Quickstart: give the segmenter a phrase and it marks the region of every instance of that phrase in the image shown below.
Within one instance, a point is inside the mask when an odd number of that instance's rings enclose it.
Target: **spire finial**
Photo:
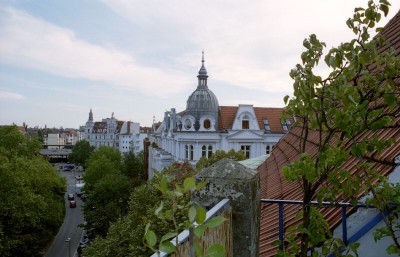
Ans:
[[[202,50],[202,65],[204,65],[204,50]]]

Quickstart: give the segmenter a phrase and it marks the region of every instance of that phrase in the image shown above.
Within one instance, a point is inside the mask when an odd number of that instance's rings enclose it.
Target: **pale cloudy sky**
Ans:
[[[196,89],[198,71],[201,65],[201,51],[205,50],[205,64],[209,77],[208,87],[216,94],[220,105],[251,104],[262,107],[283,107],[283,97],[292,92],[292,82],[288,74],[300,59],[303,39],[314,32],[329,48],[351,38],[352,34],[344,23],[352,14],[355,7],[367,5],[367,0],[284,0],[280,1],[264,0],[213,0],[193,1],[171,0],[8,0],[0,0],[0,125],[26,122],[29,126],[52,127],[78,127],[87,121],[90,108],[92,107],[95,121],[110,117],[113,111],[117,119],[138,122],[143,126],[150,126],[154,116],[157,121],[162,120],[164,111],[174,107],[179,111],[185,110],[187,97]],[[392,3],[389,19],[400,9],[400,0]],[[388,20],[384,19],[380,25],[385,25]]]

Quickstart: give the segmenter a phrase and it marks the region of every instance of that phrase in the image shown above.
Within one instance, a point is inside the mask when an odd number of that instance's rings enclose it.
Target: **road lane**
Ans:
[[[45,255],[45,257],[68,257],[77,256],[76,252],[79,242],[81,238],[83,229],[77,226],[85,221],[84,220],[82,209],[82,200],[76,196],[75,191],[75,180],[73,172],[61,172],[61,175],[67,178],[67,191],[65,195],[65,201],[66,213],[65,217],[64,222],[52,244],[48,251]],[[69,208],[69,201],[67,198],[68,193],[73,193],[75,196],[75,200],[77,204],[77,208]],[[70,238],[69,242],[65,241]]]

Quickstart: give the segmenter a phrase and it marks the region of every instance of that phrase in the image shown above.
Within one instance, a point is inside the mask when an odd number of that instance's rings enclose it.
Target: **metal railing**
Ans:
[[[311,201],[310,204],[315,206],[329,208],[333,208],[338,207],[342,208],[341,214],[342,218],[342,240],[346,246],[347,245],[352,242],[356,242],[377,224],[383,218],[380,212],[353,235],[349,239],[347,232],[347,225],[346,208],[376,208],[371,205],[366,205],[361,203],[354,205],[350,203],[338,202],[333,203],[329,202],[325,202]],[[283,250],[284,234],[284,204],[298,205],[302,205],[305,203],[303,201],[293,200],[286,200],[264,199],[260,199],[261,203],[268,204],[278,204],[279,224],[279,239],[281,243],[279,246],[279,250]]]

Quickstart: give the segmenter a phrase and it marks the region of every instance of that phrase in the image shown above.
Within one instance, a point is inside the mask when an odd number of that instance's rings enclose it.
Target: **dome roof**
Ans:
[[[189,97],[187,101],[186,114],[191,115],[195,117],[196,121],[199,121],[202,116],[207,115],[214,117],[215,121],[218,122],[218,115],[219,107],[218,100],[214,93],[208,88],[207,83],[207,79],[208,77],[206,69],[204,65],[204,53],[203,51],[202,61],[202,65],[199,71],[198,80],[198,85],[196,89]]]
[[[213,92],[207,88],[197,88],[189,97],[187,101],[186,113],[193,116],[198,120],[205,115],[210,115],[214,117],[217,122],[218,118],[218,114],[219,106],[217,98]]]

